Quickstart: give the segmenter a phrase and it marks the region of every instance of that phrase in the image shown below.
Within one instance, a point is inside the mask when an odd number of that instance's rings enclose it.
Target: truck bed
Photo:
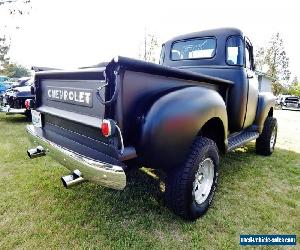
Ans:
[[[187,71],[122,57],[117,57],[105,66],[80,69],[72,71],[54,70],[37,72],[35,80],[36,92],[36,110],[42,113],[43,126],[40,130],[44,137],[57,144],[81,153],[87,154],[92,158],[99,159],[105,157],[105,160],[114,164],[120,159],[120,142],[117,137],[107,138],[102,135],[100,128],[103,119],[113,119],[119,126],[123,135],[125,147],[138,147],[139,133],[144,114],[159,97],[177,89],[200,85],[214,90],[220,93],[226,104],[228,89],[232,82],[221,79]]]

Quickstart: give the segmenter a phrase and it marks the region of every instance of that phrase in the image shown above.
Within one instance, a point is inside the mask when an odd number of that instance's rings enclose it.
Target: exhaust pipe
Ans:
[[[27,152],[28,156],[32,159],[39,157],[45,156],[46,154],[44,148],[42,146],[38,146],[38,147],[31,149],[30,148]]]
[[[65,188],[66,188],[82,183],[84,180],[85,179],[81,177],[81,172],[78,170],[74,170],[74,172],[70,175],[65,176],[61,177],[61,180]]]

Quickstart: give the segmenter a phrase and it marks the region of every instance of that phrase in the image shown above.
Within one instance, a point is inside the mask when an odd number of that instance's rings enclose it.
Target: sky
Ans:
[[[117,0],[111,1],[89,0],[32,0],[30,15],[17,16],[7,14],[7,7],[0,6],[0,32],[10,33],[11,39],[11,46],[10,55],[12,60],[20,64],[61,68],[71,68],[90,65],[110,60],[117,55],[132,57],[138,56],[144,36],[145,30],[155,35],[160,43],[178,35],[212,28],[229,27],[236,27],[241,29],[250,39],[255,47],[266,45],[273,34],[279,32],[283,39],[285,48],[290,60],[290,69],[292,73],[292,79],[296,74],[300,79],[300,52],[299,48],[300,32],[298,17],[299,4],[295,0],[277,1],[237,1],[233,0],[221,1],[212,0],[208,1],[196,0],[172,1],[150,0],[152,1],[133,0],[121,1]]]

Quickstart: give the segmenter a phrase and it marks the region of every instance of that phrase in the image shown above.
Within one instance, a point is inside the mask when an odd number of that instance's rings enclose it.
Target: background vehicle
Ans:
[[[33,82],[33,78],[29,79],[23,79],[18,83],[22,82],[23,87],[16,87],[19,85],[16,85],[12,88],[8,89],[2,96],[1,104],[0,108],[0,112],[5,112],[7,115],[20,114],[26,115],[27,117],[31,117],[31,113],[30,110],[26,109],[25,101],[28,100],[34,100],[35,97],[32,92]]]
[[[23,87],[28,85],[28,84],[27,82],[32,78],[28,77],[22,77],[18,79],[15,83],[11,84],[12,89],[13,88],[18,87]]]
[[[300,98],[296,96],[287,96],[289,97],[285,97],[284,101],[282,103],[282,109],[300,109]]]
[[[67,187],[87,179],[115,189],[123,189],[126,185],[126,173],[136,164],[164,170],[166,174],[166,200],[169,207],[177,214],[184,218],[194,220],[206,212],[212,200],[217,186],[219,161],[219,153],[225,153],[256,139],[256,150],[259,155],[271,155],[275,147],[277,132],[277,122],[273,115],[275,100],[273,95],[266,93],[259,93],[257,78],[254,73],[253,48],[248,38],[238,29],[227,28],[187,34],[167,41],[162,47],[160,65],[122,57],[114,58],[110,63],[71,71],[44,71],[36,73],[35,82],[36,101],[32,113],[33,125],[26,126],[29,136],[37,147],[28,151],[29,158],[34,158],[48,154],[52,156],[72,171],[71,175],[62,177],[63,184]]]
[[[4,76],[0,76],[0,95],[4,93],[9,87],[10,89],[10,85],[6,82],[10,79],[8,77]]]

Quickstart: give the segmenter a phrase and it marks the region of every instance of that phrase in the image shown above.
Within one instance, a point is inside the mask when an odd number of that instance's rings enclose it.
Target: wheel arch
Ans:
[[[164,96],[155,102],[147,114],[142,129],[141,147],[142,157],[145,165],[154,168],[158,168],[169,169],[178,166],[184,162],[196,137],[200,135],[206,136],[211,139],[215,139],[220,151],[225,151],[227,144],[227,136],[228,124],[226,107],[224,101],[217,91],[200,86],[198,87],[189,87],[175,91]]]
[[[199,136],[202,136],[210,139],[214,141],[216,144],[218,148],[219,152],[225,153],[227,149],[227,137],[222,120],[218,117],[213,117],[204,124],[198,133]]]
[[[267,117],[273,117],[273,112],[275,105],[275,97],[270,93],[260,93],[259,96],[258,105],[255,120],[254,124],[258,127],[257,128],[259,133],[262,133],[264,125],[264,123]]]

